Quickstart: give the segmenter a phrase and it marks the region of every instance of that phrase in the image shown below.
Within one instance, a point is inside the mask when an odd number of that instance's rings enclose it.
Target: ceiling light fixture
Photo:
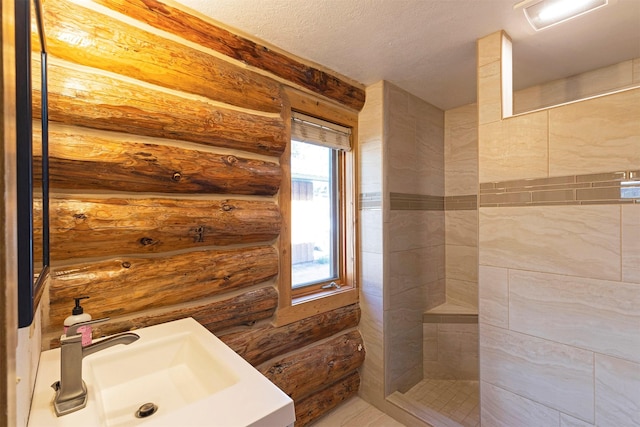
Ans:
[[[609,0],[525,0],[514,5],[514,9],[523,8],[525,16],[532,27],[537,31],[544,29],[592,11],[607,5]]]

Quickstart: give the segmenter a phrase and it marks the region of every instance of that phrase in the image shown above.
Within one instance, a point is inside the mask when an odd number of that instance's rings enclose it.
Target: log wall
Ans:
[[[366,353],[357,328],[361,312],[356,304],[278,327],[273,325],[279,301],[277,287],[279,260],[277,244],[284,223],[277,202],[284,174],[280,157],[289,141],[288,104],[283,85],[318,94],[355,110],[364,103],[364,90],[337,77],[234,34],[209,22],[153,0],[130,1],[100,0],[80,5],[70,0],[44,0],[43,5],[49,53],[51,280],[43,301],[43,341],[46,347],[58,346],[63,319],[70,314],[74,297],[88,295],[82,306],[95,318],[110,316],[111,322],[94,327],[95,338],[190,316],[217,335],[294,399],[299,426],[306,425],[358,391],[359,369]]]

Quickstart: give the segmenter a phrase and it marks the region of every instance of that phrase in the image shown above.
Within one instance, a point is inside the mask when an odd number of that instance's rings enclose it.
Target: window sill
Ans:
[[[334,310],[338,308],[356,303],[358,300],[358,289],[352,286],[346,287],[339,289],[335,289],[327,290],[295,298],[292,300],[291,305],[283,307],[277,310],[275,322],[275,326],[281,326],[318,314]]]

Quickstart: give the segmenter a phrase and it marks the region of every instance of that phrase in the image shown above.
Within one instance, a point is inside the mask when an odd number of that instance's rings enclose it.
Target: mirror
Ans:
[[[16,0],[15,5],[16,82],[17,184],[17,200],[18,220],[17,225],[18,247],[18,327],[25,327],[31,324],[42,293],[44,280],[48,273],[49,263],[48,133],[47,84],[47,58],[41,6],[40,0]]]

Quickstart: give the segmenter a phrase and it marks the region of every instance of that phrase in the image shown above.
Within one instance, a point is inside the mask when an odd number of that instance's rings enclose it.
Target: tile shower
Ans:
[[[425,388],[428,381],[460,382],[475,395],[475,403],[468,409],[478,414],[477,233],[477,116],[475,104],[444,112],[387,82],[381,82],[368,88],[366,105],[360,116],[361,222],[363,273],[361,304],[363,314],[360,328],[367,341],[368,354],[363,371],[362,395],[377,406],[389,409],[388,397],[402,408],[407,400],[407,405],[430,406],[413,398],[412,388]],[[477,419],[467,425],[476,425]]]
[[[637,354],[627,351],[637,345],[637,328],[638,234],[639,178],[638,147],[637,90],[628,90],[640,84],[640,58],[514,93],[514,103],[519,115],[507,120],[486,119],[497,103],[487,99],[482,115],[474,104],[443,112],[384,81],[367,88],[367,102],[360,116],[361,228],[362,244],[361,331],[369,352],[362,369],[361,397],[408,425],[424,425],[426,419],[443,426],[478,425],[478,388],[482,390],[482,415],[490,425],[563,425],[583,419],[589,426],[595,420],[626,420],[637,412],[637,403],[628,404],[616,388],[639,389]],[[534,362],[524,363],[526,348],[541,348],[549,357],[536,362],[558,366],[557,375],[547,378]],[[599,342],[602,326],[585,328],[583,335],[568,334],[556,325],[591,325],[597,317],[602,325],[623,325]],[[536,300],[554,297],[562,308],[572,304],[566,295],[584,302],[589,311],[576,311],[571,319],[564,308],[551,311]],[[522,115],[522,107],[532,109],[613,90],[621,93]],[[552,391],[569,389],[562,379],[569,374],[561,366],[572,366],[569,382],[585,399],[554,395]],[[520,363],[518,371],[507,376],[502,368],[516,360]],[[535,378],[545,379],[555,387],[539,387]],[[478,368],[478,345],[485,356]],[[605,344],[612,339],[620,343],[612,349]],[[591,298],[604,292],[613,299]],[[631,301],[615,308],[614,301]],[[543,319],[556,319],[549,328]],[[480,74],[490,80],[494,74]],[[483,379],[478,386],[478,370]]]

